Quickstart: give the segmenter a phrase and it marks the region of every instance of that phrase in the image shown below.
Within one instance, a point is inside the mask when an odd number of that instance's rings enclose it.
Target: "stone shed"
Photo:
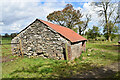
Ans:
[[[25,57],[25,55],[30,57],[31,56],[41,56],[47,58],[51,58],[59,60],[63,60],[65,59],[72,60],[80,56],[83,50],[85,52],[86,44],[87,39],[86,39],[80,35],[76,33],[72,30],[68,28],[55,24],[45,21],[38,19],[36,19],[36,20],[20,32],[17,36],[12,39],[11,43],[19,43],[17,44],[12,45],[12,48],[13,54],[24,55]]]

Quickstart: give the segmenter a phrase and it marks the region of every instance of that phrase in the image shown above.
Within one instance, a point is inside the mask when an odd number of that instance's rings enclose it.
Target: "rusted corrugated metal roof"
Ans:
[[[39,20],[45,24],[50,27],[63,36],[72,42],[76,42],[86,40],[88,39],[86,39],[72,30],[68,28],[55,24],[49,22],[39,19],[37,20]]]

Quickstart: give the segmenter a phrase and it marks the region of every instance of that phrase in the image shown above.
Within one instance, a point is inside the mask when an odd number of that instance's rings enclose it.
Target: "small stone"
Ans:
[[[54,58],[58,60],[59,60],[59,57]]]
[[[48,57],[43,57],[45,59]]]
[[[27,55],[29,53],[24,53]]]
[[[38,35],[33,35],[36,37],[38,37]]]
[[[56,54],[52,54],[53,57],[56,57]]]
[[[90,54],[87,55],[90,56]]]
[[[28,47],[27,51],[28,49],[28,51],[31,50],[31,47]]]
[[[45,38],[48,40],[50,40],[50,38]]]
[[[27,57],[30,58],[30,56]]]
[[[33,56],[37,56],[36,52],[35,54],[34,52]]]
[[[57,42],[58,45],[62,45],[61,44],[60,40],[59,42]]]
[[[45,56],[42,54],[38,56],[43,57]]]
[[[59,37],[58,40],[61,40]]]
[[[58,53],[55,55],[61,57],[63,55],[60,53]]]
[[[61,60],[64,60],[64,57],[61,57]]]
[[[31,53],[33,53],[33,51],[28,51]]]
[[[57,50],[60,50],[61,48],[62,47],[57,47]]]
[[[53,45],[48,45],[51,47],[53,47]]]
[[[44,56],[49,56],[49,54],[47,53],[45,53]]]
[[[56,43],[54,40],[53,43]]]
[[[26,38],[26,36],[23,37]]]
[[[34,47],[33,43],[32,45],[31,43],[30,47]]]
[[[29,56],[33,55],[31,53],[27,53],[28,57]]]

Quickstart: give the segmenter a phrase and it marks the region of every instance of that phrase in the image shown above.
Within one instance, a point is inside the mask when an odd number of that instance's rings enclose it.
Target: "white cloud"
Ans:
[[[82,12],[85,14],[90,14],[91,16],[91,20],[93,21],[91,21],[93,25],[96,25],[97,26],[99,18],[96,12],[95,10],[94,12],[94,6],[91,6],[91,3],[85,3],[83,7]],[[84,17],[85,17],[85,16],[84,15]],[[92,27],[92,26],[91,25],[91,27]]]
[[[92,25],[98,26],[98,22],[99,18],[97,14],[94,10],[94,6],[93,5],[92,7],[90,2],[88,3],[84,3],[83,7],[82,8],[80,7],[77,8],[77,10],[81,10],[81,11],[83,15],[82,19],[83,21],[87,18],[85,18],[86,14],[91,15],[91,20],[88,25],[88,27],[86,30],[87,32],[88,28],[91,28],[94,26]]]
[[[1,28],[2,26],[2,32],[0,32],[1,33],[5,33],[18,32],[23,29],[37,18],[45,20],[47,20],[46,18],[48,14],[56,10],[60,10],[60,9],[64,8],[64,7],[66,3],[64,2],[59,3],[55,2],[52,3],[48,2],[49,3],[45,2],[47,3],[31,2],[19,2],[9,1],[7,2],[3,2],[2,9],[2,21],[4,25],[0,26]]]

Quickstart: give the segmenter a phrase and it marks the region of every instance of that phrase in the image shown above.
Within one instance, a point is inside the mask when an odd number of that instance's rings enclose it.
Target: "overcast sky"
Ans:
[[[0,34],[8,33],[12,33],[19,32],[23,29],[28,25],[33,22],[36,18],[40,19],[45,20],[47,21],[46,16],[50,13],[54,11],[61,10],[65,7],[65,5],[69,3],[73,5],[74,8],[80,10],[80,8],[83,14],[89,13],[92,14],[92,20],[89,24],[90,29],[93,25],[99,26],[98,25],[98,21],[97,23],[98,18],[97,14],[93,11],[93,7],[90,6],[90,2],[94,0],[88,0],[84,1],[80,0],[81,1],[77,0],[78,1],[74,0],[72,2],[64,0],[51,0],[53,1],[45,0],[19,0],[21,1],[17,0],[13,0],[9,1],[5,0],[0,2]]]

